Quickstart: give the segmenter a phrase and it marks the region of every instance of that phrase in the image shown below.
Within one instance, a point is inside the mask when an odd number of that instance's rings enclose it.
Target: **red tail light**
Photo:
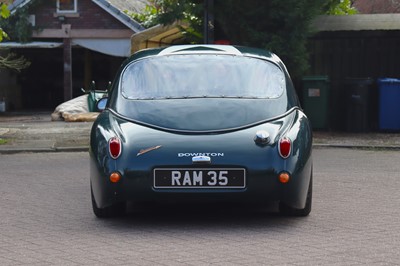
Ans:
[[[109,149],[110,155],[113,159],[117,159],[120,156],[121,152],[121,142],[119,138],[117,137],[112,137],[109,141]]]
[[[291,148],[292,144],[290,139],[286,137],[284,137],[280,139],[279,145],[278,147],[280,156],[285,159],[289,157],[291,152]]]

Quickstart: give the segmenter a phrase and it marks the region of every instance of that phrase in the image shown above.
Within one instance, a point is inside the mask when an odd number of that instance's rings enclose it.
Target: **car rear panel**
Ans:
[[[96,159],[92,156],[93,161],[92,166],[94,174],[92,181],[102,192],[95,196],[97,202],[104,207],[117,201],[162,201],[166,200],[233,201],[285,200],[293,205],[300,204],[306,193],[306,189],[298,195],[299,187],[306,187],[309,179],[305,176],[310,172],[303,169],[310,167],[310,155],[304,157],[303,161],[299,161],[299,152],[295,146],[292,152],[295,156],[285,159],[279,157],[277,144],[281,136],[288,133],[298,115],[298,111],[293,111],[282,118],[252,127],[224,133],[192,134],[177,133],[155,129],[143,126],[115,117],[110,112],[108,115],[109,123],[115,130],[115,134],[122,139],[122,153],[118,159],[102,158],[100,163],[105,167],[96,166]],[[188,169],[205,169],[214,170],[245,169],[245,187],[230,188],[226,187],[194,187],[154,188],[154,169],[169,169],[173,170]],[[264,130],[270,134],[270,142],[266,145],[255,144],[254,138],[258,130]],[[122,175],[122,180],[117,184],[110,184],[106,176],[113,171],[119,171]],[[281,184],[278,180],[278,174],[282,171],[286,171],[292,174],[291,184]],[[193,164],[192,157],[203,156],[210,157],[211,163]]]

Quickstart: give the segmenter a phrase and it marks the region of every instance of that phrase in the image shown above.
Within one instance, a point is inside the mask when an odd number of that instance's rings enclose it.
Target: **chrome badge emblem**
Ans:
[[[211,157],[207,156],[194,156],[196,157],[192,157],[192,163],[195,164],[211,164]]]

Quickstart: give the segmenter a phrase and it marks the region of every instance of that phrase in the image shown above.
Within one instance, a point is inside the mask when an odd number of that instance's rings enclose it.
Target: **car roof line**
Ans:
[[[208,54],[212,54],[214,53],[221,54],[242,55],[242,53],[236,48],[232,46],[226,45],[194,45],[196,46],[190,45],[174,45],[176,46],[171,46],[164,49],[157,55],[161,56],[175,54],[191,54],[195,53]]]

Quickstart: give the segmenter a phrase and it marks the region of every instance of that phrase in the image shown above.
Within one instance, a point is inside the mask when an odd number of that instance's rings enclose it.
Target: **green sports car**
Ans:
[[[93,211],[97,217],[109,217],[125,212],[126,202],[238,202],[261,203],[271,201],[279,202],[279,210],[283,215],[306,216],[311,212],[312,194],[312,132],[309,121],[301,109],[290,77],[282,61],[275,54],[259,49],[222,45],[181,45],[164,48],[144,50],[134,54],[123,63],[113,83],[108,97],[100,100],[97,105],[102,111],[92,126],[90,144],[90,179]]]

